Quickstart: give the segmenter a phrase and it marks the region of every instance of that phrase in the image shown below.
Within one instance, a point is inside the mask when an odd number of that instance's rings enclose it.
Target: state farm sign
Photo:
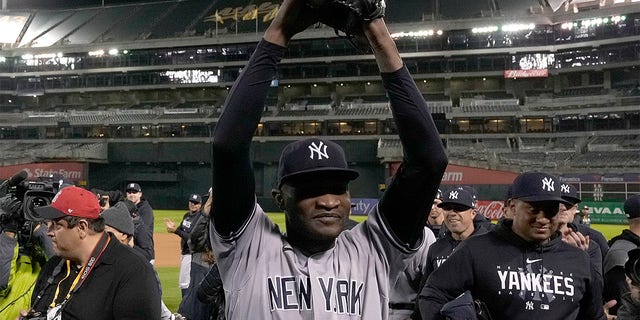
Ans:
[[[501,184],[510,185],[518,174],[519,173],[505,171],[493,170],[478,168],[454,165],[449,164],[446,169],[441,182],[444,185],[465,185],[488,184]],[[401,162],[391,162],[389,165],[389,175],[395,174]]]
[[[548,69],[531,69],[529,70],[505,70],[504,73],[504,78],[527,78],[544,77],[548,77],[549,75]]]
[[[86,180],[85,165],[84,163],[65,162],[63,163],[37,163],[18,165],[0,167],[0,179],[6,179],[23,170],[26,171],[30,180],[40,177],[48,177],[54,174],[59,174],[65,178],[72,181]]]

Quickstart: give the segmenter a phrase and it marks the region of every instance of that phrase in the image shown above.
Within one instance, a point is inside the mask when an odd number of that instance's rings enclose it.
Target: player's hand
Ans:
[[[610,300],[603,305],[605,315],[606,315],[607,320],[614,320],[618,317],[614,315],[610,315],[609,312],[610,308],[611,308],[617,304],[617,301],[615,300]]]
[[[165,218],[163,219],[164,221],[166,226],[167,232],[172,233],[174,233],[177,229],[177,228],[174,222],[169,218]]]
[[[586,236],[583,235],[579,232],[574,231],[569,228],[568,227],[568,231],[563,232],[563,241],[580,249],[586,251],[588,250],[590,241],[588,235]]]
[[[280,7],[276,16],[265,33],[264,38],[268,41],[285,47],[289,40],[296,34],[306,29],[310,26],[318,21],[316,10],[314,10],[307,5],[305,0],[284,0]]]

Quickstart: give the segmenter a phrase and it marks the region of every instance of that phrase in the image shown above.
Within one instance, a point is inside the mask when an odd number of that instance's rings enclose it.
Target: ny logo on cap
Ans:
[[[569,185],[565,184],[561,184],[561,192],[564,193],[570,193],[570,190]]]
[[[555,189],[554,185],[555,181],[553,179],[549,177],[546,177],[542,179],[542,189],[549,192],[554,191],[555,191]]]
[[[314,155],[317,155],[317,160],[321,160],[324,158],[329,160],[329,156],[327,152],[327,145],[325,145],[321,140],[318,146],[314,143],[316,142],[312,142],[308,147],[310,151],[310,159],[314,159]]]
[[[129,183],[129,188],[134,188],[135,187],[133,183],[131,183],[130,185]]]
[[[449,194],[449,199],[458,199],[458,195],[459,195],[457,191],[451,191]]]
[[[192,195],[192,199],[197,200],[197,195],[193,194],[195,195]]]

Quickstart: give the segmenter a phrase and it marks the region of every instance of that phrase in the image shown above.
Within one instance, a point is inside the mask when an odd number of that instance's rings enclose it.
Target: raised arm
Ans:
[[[448,162],[445,151],[426,103],[406,68],[388,31],[383,19],[377,19],[365,25],[365,34],[373,50],[386,89],[390,100],[390,104],[404,152],[402,163],[380,201],[379,209],[398,239],[408,246],[414,246],[421,236],[432,203]]]
[[[238,231],[254,209],[255,203],[255,181],[250,154],[251,141],[261,117],[268,89],[276,74],[277,65],[286,53],[286,45],[295,34],[305,29],[315,21],[304,8],[305,4],[303,0],[285,0],[280,7],[278,13],[265,33],[263,39],[257,46],[249,61],[232,87],[214,132],[212,150],[213,171],[212,178],[212,187],[216,200],[212,205],[212,217],[215,229],[221,236],[227,237]]]

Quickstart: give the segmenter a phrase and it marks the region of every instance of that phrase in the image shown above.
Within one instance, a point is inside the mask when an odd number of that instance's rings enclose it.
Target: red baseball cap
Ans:
[[[62,189],[55,195],[50,205],[35,208],[36,213],[43,219],[57,219],[66,216],[73,216],[83,218],[96,219],[100,216],[101,208],[97,197],[94,193],[82,188],[74,186],[70,186]]]

